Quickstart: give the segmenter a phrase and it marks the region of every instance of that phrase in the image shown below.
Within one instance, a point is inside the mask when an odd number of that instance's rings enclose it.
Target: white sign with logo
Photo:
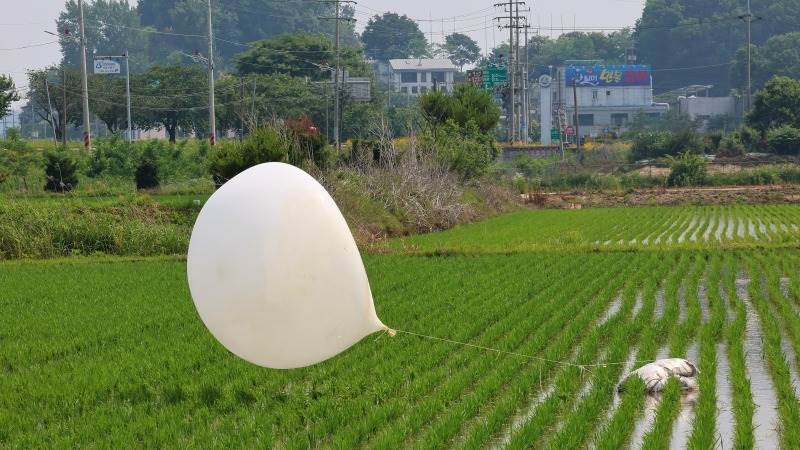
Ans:
[[[121,73],[121,66],[119,62],[113,60],[107,59],[98,59],[94,61],[94,74],[117,74]]]

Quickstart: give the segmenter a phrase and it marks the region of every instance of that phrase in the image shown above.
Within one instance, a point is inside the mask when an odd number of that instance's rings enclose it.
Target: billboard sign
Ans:
[[[574,84],[580,87],[597,87],[626,86],[650,86],[651,68],[649,65],[600,65],[582,66],[572,65],[566,67],[566,86],[571,86]]]
[[[117,74],[121,73],[121,66],[119,62],[109,59],[98,59],[94,61],[94,74]]]

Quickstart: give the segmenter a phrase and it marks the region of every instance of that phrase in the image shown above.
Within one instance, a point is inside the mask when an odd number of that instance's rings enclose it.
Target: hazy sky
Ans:
[[[441,42],[443,33],[450,34],[454,30],[471,35],[482,47],[493,45],[507,39],[507,32],[499,30],[491,22],[501,11],[492,7],[496,0],[359,0],[356,9],[357,26],[360,31],[370,16],[379,12],[394,11],[405,14],[419,22],[421,29],[435,42]],[[59,49],[56,43],[19,49],[14,48],[54,42],[55,38],[44,33],[45,29],[54,30],[54,22],[63,6],[64,0],[1,0],[5,14],[0,19],[0,73],[12,74],[19,89],[26,86],[25,69],[36,68],[57,62],[60,58]],[[534,27],[541,27],[540,34],[556,37],[563,29],[569,32],[573,27],[614,28],[633,25],[641,13],[645,0],[604,0],[593,2],[574,0],[542,0],[531,4],[530,20]]]

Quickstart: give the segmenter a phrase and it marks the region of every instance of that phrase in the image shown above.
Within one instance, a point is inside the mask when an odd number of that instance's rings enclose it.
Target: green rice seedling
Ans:
[[[751,276],[751,281],[748,286],[748,291],[754,307],[758,314],[760,323],[764,334],[764,341],[767,363],[778,397],[778,410],[781,420],[780,436],[782,445],[786,448],[800,448],[800,431],[796,425],[800,422],[800,400],[795,396],[789,369],[781,348],[781,335],[779,324],[772,320],[773,316],[763,290],[761,269],[749,254],[746,260],[746,266]]]
[[[691,433],[688,443],[688,447],[694,449],[706,449],[714,446],[716,441],[715,432],[715,421],[717,414],[716,381],[717,363],[717,343],[721,337],[726,315],[726,306],[719,293],[721,259],[718,255],[712,255],[706,279],[706,291],[710,312],[709,320],[704,324],[700,332],[700,374],[698,375],[699,393],[695,406],[695,414]]]
[[[594,442],[596,449],[601,450],[610,450],[623,448],[633,430],[633,425],[639,412],[644,408],[645,398],[645,386],[643,381],[639,377],[635,377],[626,383],[626,388],[623,392],[621,402],[614,415],[611,420],[599,436]]]
[[[747,375],[743,343],[746,324],[746,311],[741,299],[737,296],[736,281],[738,266],[731,255],[725,255],[723,285],[730,308],[734,310],[734,318],[728,325],[725,331],[730,369],[730,380],[733,394],[732,405],[735,421],[735,430],[734,445],[738,448],[752,448],[754,444],[753,425],[754,406],[750,381]]]
[[[642,449],[665,449],[669,448],[672,425],[680,410],[681,387],[679,382],[675,379],[671,378],[663,389],[652,428],[645,434],[642,446]]]

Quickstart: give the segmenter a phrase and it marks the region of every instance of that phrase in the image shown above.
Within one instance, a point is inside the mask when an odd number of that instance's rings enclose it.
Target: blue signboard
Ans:
[[[566,86],[571,86],[574,84],[578,86],[650,86],[651,68],[649,65],[606,65],[578,66],[572,65],[566,67],[566,72],[565,76]]]

